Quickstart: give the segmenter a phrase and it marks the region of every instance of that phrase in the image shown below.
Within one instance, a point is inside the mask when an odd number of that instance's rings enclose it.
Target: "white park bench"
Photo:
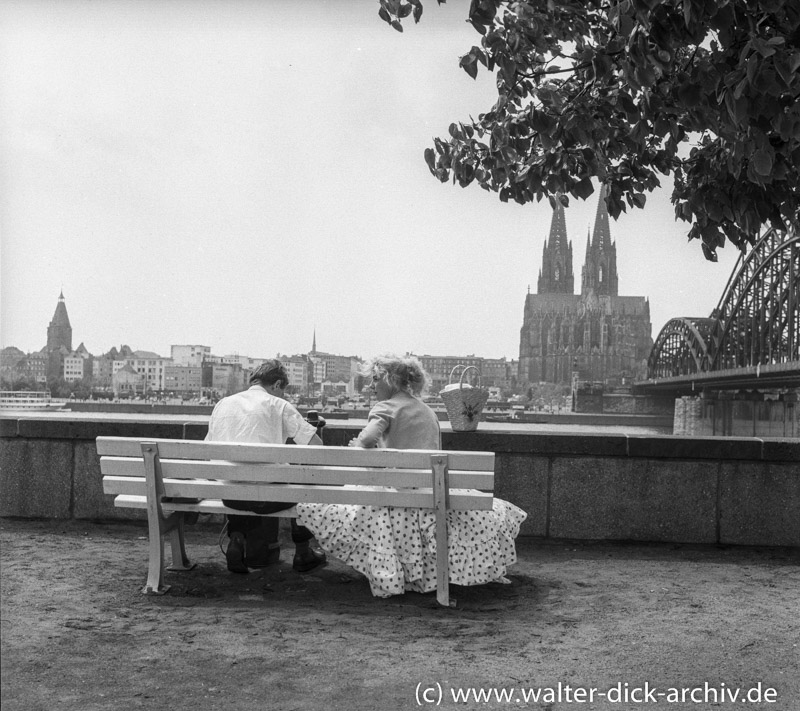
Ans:
[[[432,509],[436,514],[437,580],[437,600],[441,605],[452,606],[449,595],[448,540],[446,517],[447,510],[492,510],[495,454],[490,452],[370,449],[323,446],[276,445],[117,437],[97,437],[97,449],[100,459],[104,493],[113,495],[116,507],[146,509],[149,527],[149,568],[144,593],[163,594],[169,588],[164,583],[165,560],[164,537],[170,536],[172,563],[168,570],[192,570],[184,545],[184,524],[187,513],[257,515],[224,506],[223,500],[352,504]],[[269,516],[297,517],[294,507]]]

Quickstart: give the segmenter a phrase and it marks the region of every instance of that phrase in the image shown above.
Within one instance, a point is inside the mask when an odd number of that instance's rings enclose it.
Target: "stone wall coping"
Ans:
[[[800,439],[737,437],[692,437],[688,436],[592,433],[526,432],[477,429],[473,432],[453,432],[447,423],[442,424],[443,445],[445,449],[535,454],[542,456],[600,456],[676,460],[755,461],[796,462],[800,465]],[[93,440],[98,436],[123,436],[197,440],[205,438],[208,417],[188,418],[149,416],[140,419],[104,417],[98,420],[76,412],[76,418],[0,415],[0,438],[14,438],[68,440]],[[330,421],[325,430],[327,443],[344,444],[358,433],[359,428],[345,422]]]

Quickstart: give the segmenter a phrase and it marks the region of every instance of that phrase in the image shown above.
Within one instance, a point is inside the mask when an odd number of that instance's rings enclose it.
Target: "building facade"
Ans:
[[[290,356],[278,354],[277,359],[286,370],[289,380],[288,386],[292,388],[294,393],[305,394],[308,392],[310,373],[311,369],[309,360],[306,356],[300,355],[294,355]]]
[[[191,366],[202,366],[203,362],[211,356],[211,347],[200,345],[171,345],[171,359],[174,365]]]
[[[127,358],[126,361],[134,370],[142,376],[144,384],[145,391],[159,392],[164,390],[164,376],[166,366],[172,364],[171,359],[164,358],[153,352],[141,351],[134,351],[132,357]]]
[[[649,300],[641,296],[620,296],[615,244],[611,240],[608,214],[602,190],[600,195],[592,234],[588,237],[579,295],[573,293],[572,245],[567,238],[564,208],[558,202],[553,213],[549,237],[545,242],[536,293],[526,295],[523,322],[520,335],[519,382],[570,384],[575,371],[581,380],[618,384],[645,377],[646,362],[652,343]]]
[[[519,364],[516,359],[509,360],[504,357],[499,359],[484,358],[480,367],[482,384],[487,387],[494,387],[502,389],[509,388],[515,388],[517,383],[518,366]]]
[[[166,365],[164,371],[164,390],[168,393],[176,395],[195,395],[199,396],[202,388],[202,377],[203,369],[199,366]]]
[[[83,356],[75,353],[71,353],[63,358],[63,377],[66,382],[75,382],[83,379],[85,366],[87,361]]]
[[[49,358],[45,352],[40,351],[28,355],[25,360],[24,371],[25,376],[34,379],[37,384],[45,384],[47,381],[47,373]]]
[[[123,363],[123,366],[116,371],[112,377],[112,386],[114,397],[133,397],[145,393],[144,378],[128,363]]]

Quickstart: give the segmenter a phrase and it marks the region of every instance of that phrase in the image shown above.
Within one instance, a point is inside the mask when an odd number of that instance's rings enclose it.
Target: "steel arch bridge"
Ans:
[[[800,236],[794,231],[784,233],[770,228],[748,253],[739,259],[716,309],[706,318],[674,318],[665,325],[655,341],[648,360],[648,385],[678,386],[682,383],[751,385],[768,386],[800,386]]]

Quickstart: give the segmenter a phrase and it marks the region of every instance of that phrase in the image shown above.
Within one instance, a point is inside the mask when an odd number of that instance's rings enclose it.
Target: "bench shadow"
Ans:
[[[304,575],[295,572],[289,563],[284,562],[243,575],[231,574],[221,562],[200,560],[194,570],[186,572],[166,572],[166,583],[171,587],[165,595],[147,597],[155,605],[169,607],[191,606],[233,608],[267,604],[272,608],[312,608],[316,611],[329,613],[362,611],[366,614],[395,616],[399,613],[430,611],[438,613],[462,612],[495,614],[516,609],[521,604],[528,606],[538,603],[549,595],[550,587],[543,581],[524,574],[508,574],[508,584],[496,582],[473,586],[450,585],[450,596],[457,604],[452,608],[445,608],[437,603],[435,592],[423,594],[414,592],[382,598],[372,596],[367,578],[339,561],[331,560],[326,566]]]

